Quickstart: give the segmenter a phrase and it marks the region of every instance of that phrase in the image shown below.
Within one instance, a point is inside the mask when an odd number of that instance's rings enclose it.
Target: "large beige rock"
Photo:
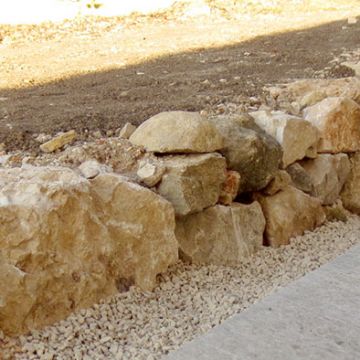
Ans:
[[[239,192],[245,192],[259,190],[263,188],[272,180],[280,165],[282,157],[282,151],[281,147],[275,139],[269,135],[257,125],[252,117],[246,114],[241,115],[225,116],[218,116],[210,119],[224,138],[224,147],[220,152],[226,157],[229,168],[240,173],[241,177],[241,182]]]
[[[320,200],[312,197],[289,185],[288,187],[272,196],[267,197],[257,193],[255,197],[260,203],[266,219],[266,227],[265,232],[266,242],[273,247],[277,247],[289,244],[291,238],[302,234],[307,230],[312,230],[319,226],[324,222],[326,217],[321,205]]]
[[[351,170],[349,175],[344,185],[343,189],[341,193],[341,199],[345,208],[359,215],[360,215],[360,152],[358,152],[349,156],[350,160],[350,164]]]
[[[4,170],[0,171],[0,326],[5,333],[16,334],[46,325],[63,318],[76,309],[89,306],[107,296],[118,292],[118,288],[124,280],[136,284],[146,291],[154,287],[157,274],[166,270],[168,266],[176,261],[178,248],[174,232],[175,228],[174,212],[171,204],[151,191],[129,182],[114,174],[100,174],[93,180],[89,181],[72,170],[64,168],[31,168]]]
[[[311,195],[320,199],[323,205],[332,205],[339,197],[340,192],[350,172],[350,163],[347,155],[342,153],[333,155],[331,154],[321,154],[315,159],[304,160],[300,162],[301,165],[310,177],[313,185]]]
[[[162,165],[167,169],[158,187],[158,193],[173,204],[176,215],[185,215],[203,210],[205,208],[215,205],[218,201],[226,175],[226,161],[220,154],[214,153],[209,154],[202,154],[182,155],[166,157],[162,158]]]
[[[176,235],[179,242],[180,252],[183,258],[194,263],[202,264],[235,265],[241,263],[242,260],[252,254],[262,246],[265,224],[265,220],[259,203],[255,202],[249,205],[234,203],[230,206],[217,205],[207,209],[202,212],[177,219],[176,231]]]
[[[327,153],[352,152],[360,150],[360,106],[354,101],[349,98],[341,97],[330,97],[314,105],[304,109],[304,118],[312,123],[319,130],[320,138],[318,145],[318,152]]]
[[[281,111],[256,111],[249,114],[255,118],[255,120],[258,125],[277,140],[282,147],[283,153],[282,163],[284,168],[297,161],[302,159],[307,156],[312,156],[316,153],[318,138],[318,130],[308,122],[299,117],[287,114]]]
[[[204,153],[216,151],[223,147],[223,140],[221,136],[213,125],[199,114],[194,112],[176,111],[170,112],[162,112],[152,117],[139,126],[130,137],[130,142],[136,145],[145,147],[146,150],[161,153]]]

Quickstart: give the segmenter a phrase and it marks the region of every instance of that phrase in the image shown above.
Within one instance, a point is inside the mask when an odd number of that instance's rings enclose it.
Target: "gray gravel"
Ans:
[[[152,293],[142,293],[134,287],[126,293],[119,294],[89,309],[81,311],[51,327],[14,339],[10,339],[0,335],[0,349],[4,359],[128,359],[158,359],[168,352],[177,348],[182,344],[207,331],[233,314],[243,310],[279,287],[284,285],[327,262],[353,245],[360,242],[360,218],[352,216],[347,223],[336,222],[328,223],[315,231],[293,239],[290,245],[275,249],[266,247],[241,265],[235,268],[215,266],[197,266],[180,263],[170,269],[168,273],[161,276],[158,288]]]

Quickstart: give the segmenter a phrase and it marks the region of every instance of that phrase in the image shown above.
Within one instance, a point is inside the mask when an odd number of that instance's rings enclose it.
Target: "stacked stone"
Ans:
[[[346,219],[347,210],[360,214],[360,92],[353,84],[345,91],[311,87],[302,83],[294,92],[290,111],[264,109],[250,114],[239,114],[206,118],[197,113],[177,111],[161,113],[149,119],[136,129],[128,124],[120,135],[149,153],[138,164],[136,176],[131,180],[92,160],[84,163],[77,169],[49,166],[0,169],[0,328],[7,334],[22,333],[66,317],[73,311],[90,305],[105,297],[127,289],[132,283],[144,290],[152,290],[156,284],[156,276],[178,260],[179,253],[183,260],[201,264],[236,265],[266,244],[276,247],[289,244],[291,238],[315,228],[328,219]],[[65,134],[46,145],[50,151],[72,138],[74,134]],[[285,98],[281,92],[291,90],[284,88],[276,96],[279,101]]]

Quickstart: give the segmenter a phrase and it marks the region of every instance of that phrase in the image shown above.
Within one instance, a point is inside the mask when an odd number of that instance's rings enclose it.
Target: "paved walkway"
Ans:
[[[301,359],[306,360],[360,360],[360,246],[356,246],[340,257],[273,294],[267,297],[247,310],[231,318],[205,335],[183,346],[179,351],[169,354],[164,360],[293,360]]]

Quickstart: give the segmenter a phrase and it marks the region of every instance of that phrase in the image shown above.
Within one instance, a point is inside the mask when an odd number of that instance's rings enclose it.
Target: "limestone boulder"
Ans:
[[[239,172],[241,177],[239,192],[248,192],[262,189],[272,180],[280,165],[282,158],[282,151],[281,147],[277,141],[258,126],[252,117],[246,114],[226,116],[218,116],[209,119],[215,126],[224,138],[224,146],[221,152],[227,160],[228,168]]]
[[[318,145],[318,152],[325,153],[356,152],[360,150],[360,105],[349,98],[343,97],[329,97],[314,105],[304,109],[304,118],[310,122],[319,130],[320,139]]]
[[[340,153],[335,155],[329,154],[321,154],[315,159],[304,160],[300,162],[302,167],[307,173],[311,179],[313,186],[311,193],[311,195],[320,199],[323,205],[332,205],[339,197],[339,195],[350,172],[350,162],[347,154]]]
[[[177,260],[178,247],[174,232],[175,228],[174,212],[170,203],[151,191],[129,182],[114,174],[100,174],[90,181],[68,168],[38,168],[0,170],[0,327],[6,334],[17,334],[52,323],[67,316],[74,310],[89,306],[107,296],[117,293],[120,285],[124,279],[146,290],[154,288],[157,274],[166,270],[168,266]]]
[[[223,139],[219,133],[213,125],[198,113],[194,112],[175,111],[163,112],[152,117],[140,125],[134,132],[129,139],[132,144],[145,147],[145,150],[160,153],[206,153],[218,150],[223,147]]]
[[[258,111],[250,113],[261,128],[276,139],[282,147],[283,153],[282,164],[284,168],[297,161],[302,159],[307,156],[313,157],[316,153],[318,138],[318,130],[307,121],[299,117],[287,114],[281,111]]]
[[[354,213],[360,215],[360,152],[358,152],[349,156],[350,160],[350,166],[351,168],[350,173],[344,185],[343,189],[341,193],[341,199],[343,204],[345,208]]]
[[[198,212],[217,203],[226,177],[226,161],[219,153],[211,153],[209,154],[203,154],[181,155],[166,157],[162,158],[162,166],[166,168],[166,172],[157,188],[158,193],[170,202],[174,207],[176,215],[185,215]]]
[[[234,203],[230,206],[217,205],[209,208],[199,213],[190,215],[177,219],[176,234],[179,244],[181,257],[193,263],[202,264],[230,265],[231,266],[239,264],[245,258],[251,255],[261,247],[263,242],[263,234],[265,226],[265,220],[259,203],[255,202],[249,205]]]
[[[321,205],[321,201],[304,193],[292,186],[288,187],[272,196],[265,196],[257,193],[255,197],[260,203],[266,219],[265,238],[267,244],[271,246],[276,247],[289,244],[291,238],[302,234],[307,230],[313,230],[324,222],[326,218],[324,211]]]

